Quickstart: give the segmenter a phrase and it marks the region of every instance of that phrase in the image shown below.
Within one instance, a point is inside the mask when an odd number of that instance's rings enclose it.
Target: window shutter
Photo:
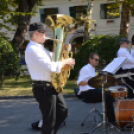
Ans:
[[[46,18],[45,14],[45,10],[46,9],[42,8],[40,10],[39,8],[40,15],[40,19],[42,23],[45,23],[45,18]]]
[[[75,7],[69,7],[70,15],[71,17],[75,18]]]
[[[54,8],[54,14],[58,14],[58,8]]]
[[[44,10],[45,12],[44,8],[40,8],[39,11],[40,14],[44,14],[45,13]]]
[[[121,10],[118,17],[117,18],[120,18],[120,15],[121,15]],[[119,9],[120,10],[120,9]]]
[[[88,6],[83,6],[83,14],[87,14],[87,10]]]
[[[105,4],[101,4],[100,7],[100,18],[102,19],[106,19],[106,11]]]
[[[134,7],[132,10],[132,16],[134,16]],[[133,6],[134,6],[134,5],[133,4]]]

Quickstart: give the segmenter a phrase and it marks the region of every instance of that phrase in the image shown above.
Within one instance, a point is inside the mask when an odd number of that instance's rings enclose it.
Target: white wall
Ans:
[[[96,21],[97,26],[96,27],[96,34],[99,35],[99,34],[106,35],[118,35],[120,30],[120,20],[122,19],[118,18],[113,19],[114,21],[114,23],[106,23],[108,22],[106,21],[110,19],[102,19],[100,17],[100,4],[107,3],[107,2],[107,0],[95,0],[94,2],[93,11],[94,11],[93,15],[93,19],[97,20]],[[134,17],[131,17],[130,20],[130,24],[129,37],[128,37],[130,41],[131,39],[134,34]],[[110,2],[108,2],[108,3],[112,3]]]
[[[110,19],[102,19],[100,17],[100,4],[105,3],[107,3],[107,0],[94,0],[93,11],[93,15],[92,15],[94,20],[96,20],[96,24],[97,24],[95,32],[90,32],[93,34],[98,35],[102,34],[103,35],[117,35],[119,34],[120,26],[120,18],[118,18],[114,19],[114,23],[106,23],[108,22],[106,21]],[[69,8],[69,7],[74,6],[79,6],[86,5],[88,4],[88,0],[70,0],[72,1],[66,0],[57,0],[59,1],[51,0],[44,0],[45,6],[41,6],[40,8],[44,8],[57,7],[59,12],[59,14],[63,14],[70,15]],[[131,17],[130,20],[130,28],[129,35],[129,39],[130,41],[134,33],[134,17]],[[40,21],[40,13],[38,12],[37,16],[33,17],[32,16],[31,23],[36,21]],[[70,42],[70,40],[74,35],[75,34],[71,33],[67,35],[65,43]],[[47,35],[52,38],[53,36],[53,32],[48,29],[47,30]],[[7,34],[12,38],[14,34],[10,32],[7,31]],[[30,40],[29,39],[29,37],[27,33],[26,39]],[[83,29],[83,27],[79,27],[78,30],[81,29]],[[5,32],[3,28],[0,32]]]
[[[119,34],[120,26],[120,18],[116,18],[112,20],[114,20],[114,23],[106,23],[108,22],[106,21],[110,19],[102,19],[100,17],[100,4],[106,4],[108,0],[94,0],[93,11],[93,12],[92,16],[95,21],[96,19],[96,24],[97,24],[95,32],[91,32],[91,34],[98,35],[102,34],[103,35],[117,35]],[[87,5],[88,1],[89,0],[74,0],[68,1],[70,0],[61,0],[54,2],[54,0],[49,0],[51,1],[46,1],[45,4],[47,6],[41,7],[39,8],[41,8],[58,7],[59,13],[59,14],[63,14],[70,15],[69,11],[69,7],[74,6],[76,6]],[[130,28],[129,35],[129,39],[130,41],[134,33],[134,17],[131,17],[130,20]],[[74,36],[73,32],[72,34],[68,34],[65,42],[69,42],[72,37],[73,36]],[[39,12],[37,16],[38,17],[33,17],[31,20],[31,22],[35,21],[40,20],[40,17]],[[53,37],[53,35],[51,31],[49,29],[47,33],[49,37]],[[83,29],[83,27],[79,27],[78,30],[81,29]],[[112,3],[110,2],[108,2],[108,3]]]

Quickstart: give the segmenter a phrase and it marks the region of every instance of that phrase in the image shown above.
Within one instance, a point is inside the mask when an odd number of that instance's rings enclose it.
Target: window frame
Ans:
[[[39,9],[40,15],[40,21],[43,23],[45,23],[45,20],[48,15],[53,14],[58,14],[58,7],[51,7],[47,8],[41,8]],[[46,10],[50,10],[53,9],[54,10],[53,13],[49,13],[51,14],[47,13],[46,15]],[[42,17],[43,15],[43,19]]]
[[[78,20],[78,18],[76,19],[76,14],[79,13],[86,14],[87,10],[84,9],[88,7],[86,6],[82,5],[84,6],[77,6],[69,7],[70,15],[70,16],[77,20]],[[78,10],[76,13],[76,9],[77,7],[81,7],[83,9],[79,12]]]
[[[118,17],[112,17],[111,15],[111,18],[108,18],[107,12],[108,10],[107,6],[113,4],[117,4],[115,3],[104,3],[100,4],[100,18],[103,19],[113,19],[120,18],[121,11],[120,10],[120,6],[119,9],[120,13]],[[103,18],[102,14],[102,10],[104,13],[103,15],[105,16]],[[115,9],[117,8],[112,8]],[[102,8],[103,6],[103,10]],[[105,10],[104,8],[105,6]]]

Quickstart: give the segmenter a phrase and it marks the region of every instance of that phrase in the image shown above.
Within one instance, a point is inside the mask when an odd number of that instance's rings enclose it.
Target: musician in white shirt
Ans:
[[[79,73],[79,78],[78,76],[77,85],[79,86],[80,92],[79,90],[78,95],[80,95],[88,101],[91,102],[91,101],[98,102],[102,102],[102,93],[100,89],[95,89],[95,88],[88,85],[88,82],[91,78],[96,76],[95,69],[95,68],[99,63],[99,55],[95,53],[92,53],[89,57],[89,59],[88,64],[83,67],[82,68]],[[106,93],[106,101],[107,113],[108,121],[115,125],[115,118],[113,104],[113,97],[108,93]]]
[[[120,43],[120,47],[117,53],[117,56],[120,57],[126,57],[127,59],[127,60],[123,65],[122,67],[123,73],[130,72],[134,72],[134,49],[131,48],[131,53],[129,52],[127,48],[128,48],[130,42],[129,40],[125,38],[121,38],[119,42]],[[128,90],[127,97],[128,98],[133,98],[133,90],[131,88],[127,87],[128,88],[127,92]],[[134,82],[128,78],[125,78],[127,84],[129,84],[133,89],[134,87]],[[133,78],[134,78],[134,76],[130,76]]]
[[[75,63],[75,60],[70,58],[66,59],[61,62],[52,62],[51,59],[51,53],[47,50],[44,48],[43,44],[45,41],[45,35],[46,31],[45,27],[42,23],[38,22],[33,22],[35,23],[30,24],[29,29],[30,38],[31,38],[30,42],[27,46],[25,53],[25,59],[28,69],[29,72],[33,81],[32,85],[33,87],[33,93],[36,99],[39,103],[39,106],[41,111],[43,115],[43,119],[42,134],[56,134],[58,129],[67,116],[68,114],[68,110],[63,97],[62,93],[57,93],[53,87],[51,83],[51,73],[53,72],[57,72],[57,73],[61,72],[61,69],[66,66],[73,67]]]

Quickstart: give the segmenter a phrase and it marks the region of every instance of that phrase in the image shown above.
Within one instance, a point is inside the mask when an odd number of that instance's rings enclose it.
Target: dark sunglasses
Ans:
[[[96,62],[99,62],[100,59],[93,58],[91,59],[95,59]]]
[[[44,35],[45,31],[38,31],[39,33],[43,33]]]

